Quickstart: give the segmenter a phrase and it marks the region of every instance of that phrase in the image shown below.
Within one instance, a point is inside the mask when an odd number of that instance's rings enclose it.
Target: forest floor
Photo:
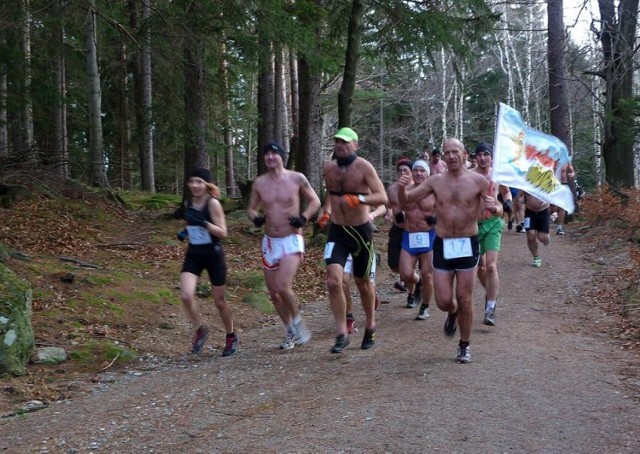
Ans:
[[[364,319],[357,296],[355,313],[362,329],[342,355],[328,353],[335,337],[326,295],[321,246],[309,246],[295,285],[313,340],[288,352],[277,349],[285,333],[276,316],[249,304],[251,294],[265,293],[254,277],[260,276],[259,249],[260,231],[252,228],[244,215],[229,214],[230,238],[224,243],[230,271],[228,292],[240,341],[238,354],[222,359],[223,332],[214,306],[207,297],[200,300],[203,315],[213,329],[203,354],[188,355],[191,330],[179,305],[176,284],[185,246],[172,240],[181,224],[159,211],[128,211],[81,197],[64,203],[46,198],[12,210],[1,209],[0,240],[16,251],[8,266],[34,285],[34,326],[38,345],[62,346],[71,353],[70,361],[54,367],[30,364],[26,376],[0,379],[0,452],[450,452],[640,452],[640,343],[637,307],[622,303],[637,298],[638,272],[628,233],[605,221],[569,223],[566,236],[552,235],[551,246],[541,249],[542,267],[533,269],[524,234],[505,230],[499,265],[501,287],[495,328],[482,325],[483,289],[477,284],[474,297],[476,312],[472,335],[472,364],[455,363],[457,339],[443,337],[444,314],[432,302],[431,319],[416,322],[417,309],[405,309],[406,295],[393,289],[395,277],[386,266],[386,224],[381,224],[375,240],[382,257],[377,283],[383,302],[378,312],[378,338],[373,350],[359,350]],[[73,283],[60,281],[73,273]],[[132,351],[139,356],[123,361]]]

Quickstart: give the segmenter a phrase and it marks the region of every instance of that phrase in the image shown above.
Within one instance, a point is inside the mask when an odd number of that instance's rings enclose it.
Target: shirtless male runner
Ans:
[[[533,267],[539,267],[543,264],[538,252],[538,241],[546,246],[550,243],[549,229],[550,225],[550,204],[520,189],[518,197],[522,197],[525,210],[523,225],[526,232],[528,248],[533,256]]]
[[[376,333],[375,312],[375,294],[369,278],[372,262],[375,258],[372,237],[372,228],[369,219],[370,207],[388,203],[384,187],[371,163],[355,154],[358,147],[358,136],[351,128],[343,127],[334,136],[334,159],[324,164],[324,174],[331,207],[331,223],[325,248],[324,257],[327,268],[327,284],[331,309],[334,317],[337,333],[335,345],[331,349],[331,353],[340,353],[349,345],[350,341],[347,327],[346,306],[342,284],[343,272],[349,253],[353,259],[353,277],[359,292],[365,314],[366,324],[361,349],[368,349],[374,346]]]
[[[389,238],[387,248],[387,263],[390,269],[395,273],[399,273],[399,263],[403,232],[404,228],[404,214],[400,207],[397,194],[398,192],[398,186],[397,181],[387,187],[387,199],[388,197],[387,211],[385,215],[385,220],[392,223],[388,236]],[[410,176],[412,172],[412,161],[404,157],[397,160],[396,169],[398,177],[405,174]],[[405,283],[400,279],[394,283],[394,288],[403,292],[408,290]]]
[[[297,345],[302,345],[310,340],[311,335],[300,314],[296,296],[292,289],[293,280],[304,255],[304,242],[301,232],[308,219],[317,212],[321,204],[319,198],[303,174],[285,169],[283,160],[285,153],[281,145],[275,142],[270,142],[263,148],[264,160],[267,172],[254,180],[247,210],[248,216],[256,227],[264,226],[265,235],[262,240],[262,262],[266,283],[272,302],[286,329],[285,341],[280,345],[280,349],[290,349]],[[305,198],[306,208],[301,212],[301,198]],[[257,212],[261,207],[263,214]]]
[[[490,184],[493,198],[500,194],[503,203],[499,205],[496,214],[485,211],[479,213],[478,222],[478,235],[481,256],[478,271],[478,277],[485,290],[485,313],[483,323],[489,326],[496,326],[496,303],[499,286],[499,279],[497,262],[499,253],[501,249],[501,241],[504,224],[503,213],[507,212],[511,213],[513,206],[512,195],[509,187],[491,182],[493,146],[481,141],[476,148],[475,153],[478,165],[474,171],[485,177]]]
[[[428,307],[433,289],[432,268],[432,254],[435,231],[436,218],[434,214],[435,202],[435,196],[431,194],[414,202],[405,203],[400,205],[404,212],[404,228],[402,246],[400,257],[400,270],[403,281],[407,284],[409,293],[408,302],[413,302],[414,290],[420,284],[422,297],[422,302],[416,320],[425,320],[430,316]],[[414,183],[407,186],[409,190],[426,180],[429,175],[429,164],[423,160],[418,160],[413,163],[412,170],[412,176]],[[420,260],[420,275],[415,274],[415,265]],[[412,305],[408,304],[407,307],[413,307]]]
[[[489,183],[485,177],[464,167],[465,147],[459,139],[449,138],[443,143],[443,156],[448,168],[447,172],[431,176],[409,191],[407,189],[410,179],[404,176],[399,179],[399,200],[403,203],[413,202],[433,194],[436,200],[437,221],[433,252],[433,273],[434,295],[437,306],[448,314],[444,327],[444,335],[452,337],[460,325],[460,338],[456,360],[461,363],[471,362],[471,354],[469,345],[473,318],[473,293],[479,256],[477,216],[482,209],[497,213],[499,208],[496,199],[488,194]],[[456,282],[454,295],[454,278]]]
[[[447,171],[447,166],[446,162],[441,159],[442,155],[440,150],[434,148],[431,153],[431,158],[429,162],[430,171],[430,175],[437,175],[435,174],[443,173]],[[466,158],[465,163],[466,165]]]

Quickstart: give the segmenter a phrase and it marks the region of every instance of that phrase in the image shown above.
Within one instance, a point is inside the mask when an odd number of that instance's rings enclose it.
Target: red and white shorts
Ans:
[[[298,234],[292,234],[281,238],[272,238],[265,235],[262,240],[262,263],[263,267],[269,270],[274,270],[278,269],[282,258],[297,254],[304,256],[304,240],[302,236]]]

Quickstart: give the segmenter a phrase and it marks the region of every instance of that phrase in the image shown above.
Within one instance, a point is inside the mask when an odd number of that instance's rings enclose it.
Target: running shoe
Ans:
[[[460,363],[467,363],[471,362],[471,356],[470,347],[468,343],[464,343],[464,345],[461,341],[458,347],[456,360]]]
[[[289,350],[294,348],[295,346],[294,338],[293,334],[289,333],[288,332],[284,340],[280,345],[280,349],[283,350]]]
[[[336,337],[336,341],[335,345],[331,348],[331,353],[341,353],[350,343],[350,339],[348,335],[345,335],[341,334]]]
[[[293,321],[294,341],[296,345],[302,345],[308,342],[311,338],[311,333],[306,326],[301,316],[299,314]]]
[[[405,285],[402,281],[396,281],[394,284],[394,288],[401,292],[406,292],[407,290],[406,286]]]
[[[359,333],[358,332],[357,324],[355,318],[351,315],[352,316],[347,316],[347,329],[349,334]]]
[[[557,227],[556,232],[557,235],[565,235],[565,233],[562,226],[558,226],[560,227]]]
[[[234,334],[233,336],[227,336],[226,339],[225,347],[222,354],[223,357],[227,357],[232,355],[235,354],[239,344],[239,338],[238,336]]]
[[[448,337],[452,337],[455,333],[457,330],[457,312],[453,314],[448,314],[447,318],[444,325],[444,334]]]
[[[524,231],[524,226],[523,228],[522,224],[520,224],[516,226],[516,232],[519,233],[525,232]]]
[[[496,322],[496,305],[492,308],[488,308],[486,304],[485,305],[485,311],[483,323],[485,325],[491,326],[495,326]]]
[[[429,308],[426,306],[422,305],[419,310],[419,312],[415,319],[416,320],[425,320],[429,318],[430,316]]]
[[[407,301],[406,308],[415,308],[416,306],[416,304],[414,296],[411,294],[410,293],[407,297]]]
[[[508,221],[507,228],[509,231],[513,229],[513,220],[511,219]]]
[[[375,342],[376,332],[375,328],[371,329],[365,328],[365,330],[361,346],[361,349],[365,349],[363,350],[369,349],[374,346]]]
[[[415,286],[413,294],[414,295],[414,299],[417,303],[422,301],[422,280],[420,279],[418,283]]]
[[[533,260],[533,266],[536,267],[540,267],[542,263],[542,261],[540,257],[539,256],[535,256]]]
[[[205,343],[208,338],[209,333],[208,329],[205,325],[201,325],[197,330],[192,340],[192,345],[191,352],[197,354],[201,352]]]

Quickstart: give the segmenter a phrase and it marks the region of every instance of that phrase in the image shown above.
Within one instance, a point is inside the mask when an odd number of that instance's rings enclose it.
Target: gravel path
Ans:
[[[414,321],[418,309],[404,309],[405,296],[392,290],[392,275],[383,271],[378,287],[389,302],[379,309],[379,335],[377,345],[370,351],[359,350],[362,331],[342,355],[328,353],[333,342],[332,321],[326,300],[305,304],[305,318],[315,336],[309,344],[285,353],[275,349],[283,334],[281,327],[268,327],[242,334],[240,352],[234,357],[179,357],[163,363],[140,363],[126,374],[105,374],[103,383],[90,393],[23,416],[0,420],[0,452],[41,452],[163,452],[394,452],[505,452],[640,453],[640,381],[625,380],[624,371],[639,367],[638,354],[622,350],[604,331],[612,320],[598,308],[583,305],[579,292],[590,283],[593,270],[581,254],[581,246],[571,234],[552,238],[551,246],[542,250],[543,267],[533,269],[523,234],[507,232],[503,239],[503,251],[499,263],[501,285],[496,328],[481,325],[484,293],[478,285],[475,292],[476,312],[472,340],[473,363],[465,365],[454,362],[457,339],[444,338],[442,331],[445,315],[434,307],[429,321]],[[356,317],[363,321],[359,306]]]

